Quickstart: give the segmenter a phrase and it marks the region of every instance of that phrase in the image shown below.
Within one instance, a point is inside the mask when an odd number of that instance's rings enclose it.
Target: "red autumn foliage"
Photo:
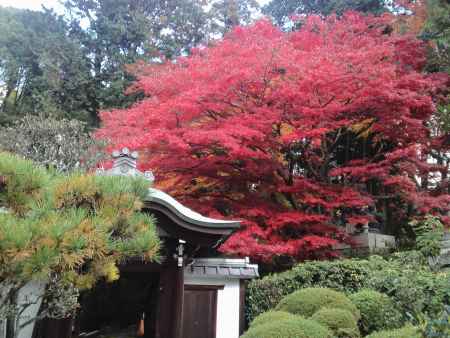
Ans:
[[[425,124],[435,109],[433,97],[443,83],[443,77],[428,78],[421,71],[426,59],[422,43],[411,36],[391,34],[387,27],[391,17],[376,18],[349,12],[341,18],[309,17],[297,32],[284,33],[265,20],[245,28],[238,27],[215,46],[195,50],[192,55],[159,65],[139,65],[139,79],[132,90],[142,90],[147,98],[128,109],[102,112],[103,125],[97,136],[110,140],[113,147],[125,146],[142,151],[144,158],[143,169],[152,168],[163,187],[187,205],[211,216],[244,219],[243,228],[230,237],[221,247],[224,252],[266,261],[285,255],[299,260],[333,255],[332,246],[346,240],[345,225],[378,224],[395,233],[413,217],[427,213],[444,213],[449,207],[450,196],[425,189],[421,178],[440,169],[427,164],[425,159],[433,140]]]

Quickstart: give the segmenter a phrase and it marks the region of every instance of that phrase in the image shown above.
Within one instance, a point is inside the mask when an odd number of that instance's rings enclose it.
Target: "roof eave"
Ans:
[[[186,207],[169,195],[158,189],[150,188],[149,193],[145,201],[145,206],[151,210],[153,206],[158,205],[164,208],[157,208],[161,211],[167,210],[171,212],[186,224],[194,227],[191,230],[203,229],[208,232],[208,230],[222,230],[224,235],[230,234],[233,231],[240,228],[241,223],[238,221],[218,220],[203,216]]]

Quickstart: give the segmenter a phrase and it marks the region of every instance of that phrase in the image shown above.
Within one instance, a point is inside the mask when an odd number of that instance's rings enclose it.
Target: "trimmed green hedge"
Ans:
[[[360,338],[360,333],[358,328],[357,321],[353,314],[346,310],[335,308],[322,308],[315,313],[310,319],[315,321],[327,327],[332,330],[336,337],[343,338]]]
[[[341,309],[349,311],[354,316],[355,320],[358,320],[360,316],[359,312],[354,304],[343,293],[327,288],[306,288],[297,291],[282,298],[278,305],[276,306],[276,310],[283,311],[307,317],[311,316],[319,310],[324,307]]]
[[[349,296],[350,300],[354,303],[360,312],[361,316],[359,323],[359,327],[363,335],[366,335],[372,332],[382,330],[398,328],[402,325],[402,320],[401,315],[396,308],[392,300],[386,295],[373,290],[362,290]]]
[[[283,320],[299,318],[301,316],[297,316],[293,314],[283,311],[269,311],[259,315],[250,323],[250,327],[255,327],[259,325],[267,324],[268,323],[281,321]]]
[[[416,328],[412,326],[407,326],[402,328],[394,330],[386,330],[377,332],[365,337],[366,338],[421,338],[422,336],[417,328]]]
[[[311,320],[305,319],[296,315],[294,319],[287,319],[249,327],[251,328],[240,338],[332,338],[333,336],[332,332],[327,328],[316,322]]]
[[[248,284],[246,298],[246,317],[250,322],[256,315],[274,308],[283,297],[300,289],[311,287],[323,287],[330,288],[350,294],[365,289],[374,289],[389,296],[393,301],[397,309],[402,313],[404,321],[409,319],[409,315],[416,315],[422,312],[434,316],[440,312],[444,304],[450,304],[449,273],[433,273],[425,263],[425,259],[418,252],[407,252],[392,255],[388,258],[373,256],[367,259],[347,259],[332,261],[318,261],[302,263],[285,272],[268,276],[261,279],[252,281]]]

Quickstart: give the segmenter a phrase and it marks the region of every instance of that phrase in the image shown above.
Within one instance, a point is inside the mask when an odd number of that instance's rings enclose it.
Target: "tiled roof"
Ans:
[[[197,259],[192,263],[185,267],[185,275],[189,276],[208,277],[222,277],[242,279],[251,279],[259,277],[258,269],[258,265],[254,264],[249,264],[248,260],[240,259]]]

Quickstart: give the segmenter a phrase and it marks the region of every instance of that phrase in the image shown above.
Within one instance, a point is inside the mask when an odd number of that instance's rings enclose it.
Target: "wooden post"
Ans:
[[[174,307],[174,333],[173,338],[182,338],[183,311],[184,289],[184,274],[183,267],[177,267],[175,287],[175,301],[173,305]]]
[[[177,248],[177,259],[175,289],[175,296],[174,309],[175,313],[174,320],[174,338],[182,338],[183,314],[184,288],[184,245],[186,242],[180,239]]]
[[[184,297],[184,262],[181,255],[181,261],[179,253],[180,247],[184,243],[180,243],[176,248],[176,253],[171,257],[169,256],[163,265],[161,270],[160,281],[160,292],[157,319],[157,330],[156,338],[182,338],[183,301]],[[168,251],[173,253],[173,245],[171,250]]]

